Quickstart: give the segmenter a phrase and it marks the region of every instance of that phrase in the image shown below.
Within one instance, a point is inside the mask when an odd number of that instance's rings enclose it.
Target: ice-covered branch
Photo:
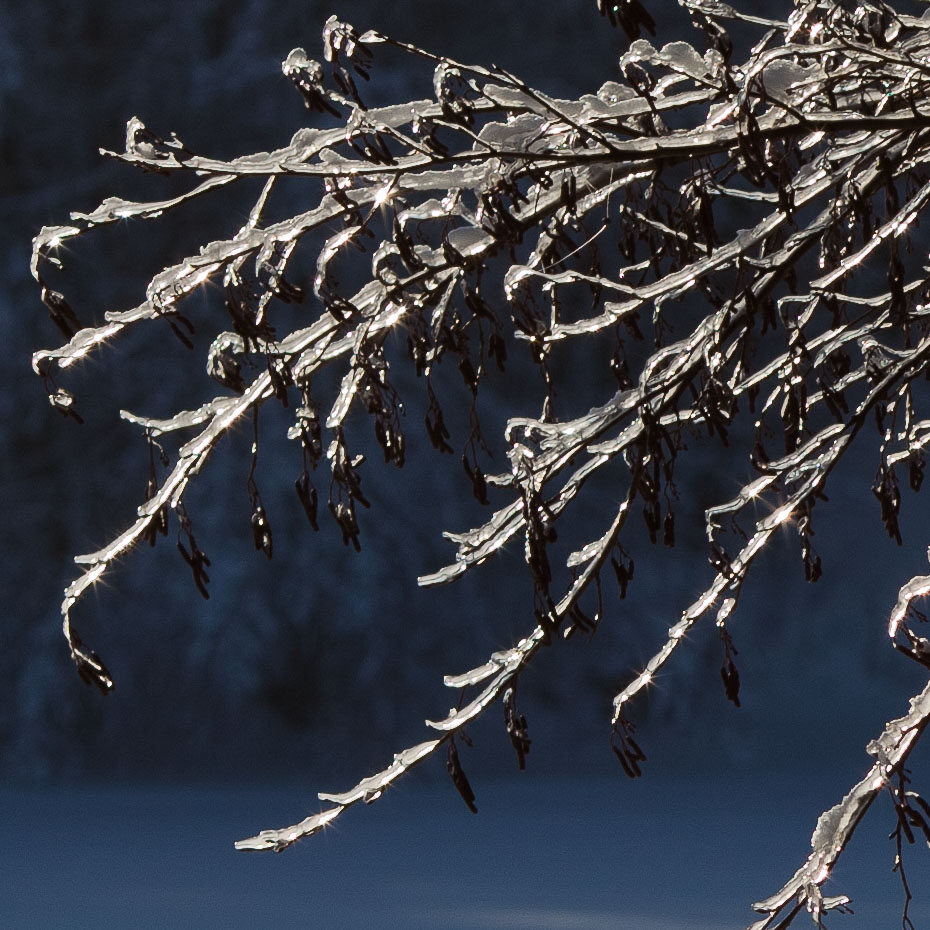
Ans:
[[[753,904],[753,909],[765,915],[762,919],[752,924],[749,930],[766,930],[775,925],[782,928],[801,910],[806,908],[819,926],[823,912],[847,906],[849,898],[844,895],[824,897],[820,890],[868,809],[896,773],[901,771],[908,757],[930,721],[930,683],[920,693],[911,699],[908,713],[887,723],[879,737],[868,744],[867,751],[875,760],[868,772],[845,796],[841,801],[821,814],[811,838],[812,853],[790,880],[775,895]]]
[[[700,595],[675,618],[645,616],[653,657],[614,698],[613,739],[623,770],[635,778],[645,757],[632,736],[633,705],[696,623],[712,616],[723,640],[725,696],[739,705],[739,682],[730,635],[743,585],[775,532],[795,532],[807,582],[825,574],[811,528],[832,472],[855,445],[874,452],[880,520],[891,538],[901,541],[899,471],[919,490],[930,431],[926,378],[930,365],[930,272],[915,247],[930,199],[930,79],[927,19],[894,14],[882,4],[797,3],[785,23],[741,12],[715,0],[683,0],[698,29],[696,41],[647,42],[657,25],[640,0],[600,9],[630,37],[617,78],[574,100],[552,97],[502,69],[468,65],[332,18],[325,24],[322,64],[295,48],[281,66],[302,97],[314,124],[300,127],[278,148],[223,160],[193,151],[174,135],[160,137],[133,117],[122,153],[105,153],[132,167],[191,180],[185,193],[144,202],[114,196],[35,237],[31,268],[64,345],[34,353],[33,364],[57,410],[79,420],[79,403],[56,381],[92,352],[118,350],[121,336],[163,319],[188,348],[209,345],[195,371],[209,386],[169,416],[122,412],[145,433],[152,459],[147,495],[131,525],[98,551],[76,559],[87,570],[67,588],[62,608],[66,637],[81,676],[107,692],[114,685],[105,665],[72,628],[71,616],[88,588],[133,547],[178,523],[178,547],[204,597],[209,561],[196,544],[183,497],[213,451],[238,420],[253,418],[255,436],[248,482],[255,546],[271,558],[271,534],[257,486],[258,410],[280,402],[303,462],[295,501],[318,528],[316,469],[327,471],[328,509],[346,545],[360,551],[363,457],[353,452],[359,419],[367,417],[387,464],[406,463],[405,411],[419,392],[426,435],[438,454],[458,452],[474,499],[491,510],[470,530],[444,533],[456,549],[450,563],[421,575],[421,586],[451,583],[517,542],[532,589],[523,639],[469,671],[443,679],[462,696],[448,716],[427,723],[441,735],[408,749],[347,793],[319,795],[330,807],[296,824],[239,842],[241,849],[280,849],[316,832],[355,803],[375,801],[394,780],[445,746],[450,775],[471,809],[475,801],[455,751],[455,737],[499,700],[521,766],[529,744],[525,719],[514,710],[514,687],[536,651],[572,635],[593,636],[627,594],[637,558],[653,544],[675,548],[679,483],[697,447],[725,447],[739,470],[734,487],[699,520],[711,567]],[[211,236],[144,282],[138,304],[85,325],[57,287],[79,240],[127,217],[152,219],[263,179],[247,220]],[[807,906],[815,918],[841,900],[823,899],[818,890],[865,809],[925,727],[930,699],[924,691],[873,745],[874,771],[818,824],[812,857],[780,894],[760,904],[766,928]],[[369,108],[359,88],[383,53],[433,71],[422,98]],[[888,630],[896,649],[930,666],[930,647],[906,623],[929,583],[922,575],[901,588]],[[619,487],[600,526],[575,539],[577,502],[608,474]],[[468,435],[454,438],[441,402],[451,362],[468,411]],[[498,437],[481,427],[490,369],[506,383]],[[221,321],[187,318],[190,297],[209,283],[222,293]],[[584,358],[598,397],[581,404],[574,400],[578,358]],[[732,19],[759,33],[741,59],[725,26]],[[513,374],[513,353],[528,353],[540,381]],[[644,547],[629,525],[640,512],[649,541]],[[491,448],[510,464],[489,474]]]

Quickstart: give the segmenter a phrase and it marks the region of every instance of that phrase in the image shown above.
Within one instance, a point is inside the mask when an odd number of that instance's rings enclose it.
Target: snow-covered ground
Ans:
[[[263,827],[279,826],[316,808],[310,789],[291,786],[239,788],[209,787],[0,789],[0,868],[4,889],[0,897],[0,926],[14,930],[174,930],[230,930],[279,927],[335,930],[690,930],[738,928],[751,923],[750,903],[775,891],[803,860],[815,814],[843,794],[836,773],[816,777],[775,774],[735,781],[650,775],[635,783],[624,780],[534,780],[524,777],[476,785],[480,814],[471,816],[448,785],[412,779],[366,810],[351,810],[330,829],[279,855],[235,853],[232,841]],[[901,891],[891,870],[894,847],[885,837],[893,825],[890,806],[884,804],[870,813],[825,892],[851,894],[855,916],[834,915],[830,927],[881,928],[900,924]],[[910,911],[917,927],[928,925],[927,852],[911,851],[909,878],[918,898]],[[803,914],[795,925],[810,926]]]

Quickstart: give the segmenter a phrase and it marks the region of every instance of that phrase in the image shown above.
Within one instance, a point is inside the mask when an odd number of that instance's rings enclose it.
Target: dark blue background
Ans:
[[[420,592],[414,578],[453,556],[439,530],[461,530],[481,519],[455,460],[430,457],[396,475],[373,463],[366,477],[376,511],[364,517],[362,558],[342,548],[332,526],[312,536],[293,511],[293,461],[263,460],[263,491],[277,536],[271,565],[250,549],[243,435],[210,461],[191,506],[199,541],[214,560],[211,601],[201,602],[171,543],[133,554],[76,614],[77,627],[115,672],[118,691],[106,699],[84,687],[69,664],[58,618],[59,591],[72,578],[71,555],[95,548],[131,519],[147,478],[146,452],[138,432],[117,420],[118,408],[167,413],[202,386],[201,365],[175,346],[137,344],[90,360],[70,381],[88,421],[83,428],[51,412],[28,355],[58,340],[27,271],[30,240],[41,225],[66,222],[69,209],[89,210],[107,195],[159,196],[159,179],[142,178],[97,156],[97,146],[121,149],[128,117],[137,115],[158,132],[174,131],[195,150],[226,156],[283,144],[308,115],[279,65],[295,44],[320,57],[319,32],[329,7],[253,0],[144,4],[49,1],[0,8],[0,419],[3,431],[0,484],[4,537],[0,574],[0,775],[9,785],[2,851],[14,860],[25,833],[35,845],[30,874],[69,870],[52,855],[63,837],[89,836],[112,855],[118,841],[103,838],[137,821],[149,830],[161,803],[178,836],[151,840],[160,857],[195,848],[208,863],[218,837],[176,811],[223,808],[223,841],[304,814],[316,789],[338,790],[387,762],[392,751],[425,738],[422,718],[442,715],[450,700],[441,675],[468,669],[529,631],[530,623],[518,549],[454,588]],[[608,748],[610,697],[650,655],[681,608],[710,578],[703,551],[640,551],[631,603],[608,619],[592,644],[573,643],[542,656],[521,682],[521,708],[530,721],[533,773],[577,779],[527,791],[527,818],[544,820],[591,777],[605,794],[636,805],[636,828],[618,841],[634,852],[657,812],[663,825],[648,840],[695,843],[693,856],[673,868],[684,873],[701,857],[702,804],[740,832],[743,809],[774,816],[738,840],[752,849],[783,816],[755,796],[728,809],[726,779],[734,773],[773,792],[791,811],[795,845],[752,890],[721,886],[745,902],[773,891],[801,860],[815,812],[838,797],[867,767],[863,746],[921,685],[920,677],[888,647],[883,626],[899,585],[926,567],[926,499],[906,493],[903,550],[884,537],[869,486],[876,462],[868,449],[838,472],[816,527],[826,577],[807,587],[790,531],[762,558],[732,627],[744,684],[741,710],[726,703],[719,681],[720,645],[713,629],[698,633],[636,712],[649,769],[677,779],[631,795]],[[616,76],[623,37],[598,16],[593,0],[565,3],[349,3],[339,13],[362,30],[370,26],[465,60],[504,65],[551,93],[575,97]],[[137,303],[147,275],[177,256],[170,216],[68,254],[77,309],[87,318]],[[476,747],[464,757],[488,821],[480,780],[516,769],[497,711],[473,731]],[[467,819],[451,789],[429,795],[425,782],[445,776],[438,762],[419,778],[425,806],[407,789],[406,817]],[[193,803],[119,793],[150,782],[259,787],[251,795],[202,792]],[[112,914],[124,926],[212,926],[184,897],[175,909],[136,919],[131,905]],[[386,100],[429,94],[421,74],[376,70],[373,83]],[[657,809],[696,772],[717,788],[684,804],[680,822],[666,824]],[[698,458],[687,489],[697,497],[720,484],[723,460]],[[45,927],[33,891],[14,901],[9,926]],[[230,872],[211,870],[189,900],[222,894]],[[290,852],[288,869],[313,871],[323,852]],[[123,867],[118,859],[101,860],[80,883],[101,880]],[[225,217],[220,200],[200,216],[215,236]],[[588,884],[573,880],[588,898],[612,879],[595,868]],[[424,819],[417,834],[441,844],[446,827]],[[584,831],[566,842],[565,856],[585,858]],[[414,841],[404,853],[409,877],[423,858]],[[599,800],[578,813],[579,823],[598,824]],[[678,7],[669,10],[668,37],[683,26]],[[61,890],[73,917],[89,907]],[[403,819],[371,828],[385,841]],[[475,833],[472,852],[479,861],[488,835]],[[270,785],[295,780],[283,803]],[[525,926],[498,913],[487,926]],[[408,926],[452,926],[447,915]],[[625,914],[646,914],[651,894]],[[521,856],[490,844],[487,856]],[[633,873],[649,885],[659,867]],[[338,837],[325,840],[339,860]],[[708,920],[726,919],[713,905]]]

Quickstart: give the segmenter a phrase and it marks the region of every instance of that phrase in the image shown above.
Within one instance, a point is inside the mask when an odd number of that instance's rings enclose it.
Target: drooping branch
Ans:
[[[446,676],[443,683],[457,691],[486,682],[477,696],[439,721],[426,721],[427,725],[442,732],[442,737],[415,745],[394,756],[392,764],[382,771],[363,780],[354,788],[341,794],[319,793],[319,799],[336,805],[289,827],[262,831],[253,837],[237,841],[236,849],[254,851],[272,849],[280,851],[299,840],[317,832],[351,806],[361,801],[367,804],[380,798],[385,787],[409,769],[427,758],[499,699],[516,680],[520,672],[547,638],[547,632],[542,626],[537,628],[509,650],[496,653],[482,666],[463,674]],[[553,622],[557,629],[565,618],[570,618],[581,595],[596,578],[616,541],[627,518],[633,498],[632,492],[627,497],[604,536],[575,556],[575,564],[585,564],[584,570],[556,607]]]
[[[749,930],[766,930],[774,925],[785,926],[796,913],[806,908],[819,926],[823,912],[847,906],[849,898],[844,895],[824,897],[820,889],[831,873],[859,823],[875,799],[887,786],[895,774],[902,771],[905,763],[930,721],[930,683],[920,693],[911,699],[908,713],[887,723],[879,737],[868,744],[867,751],[875,760],[868,772],[845,796],[841,801],[820,815],[811,839],[812,853],[795,874],[776,894],[752,905],[753,909],[765,915],[762,919],[752,924]]]

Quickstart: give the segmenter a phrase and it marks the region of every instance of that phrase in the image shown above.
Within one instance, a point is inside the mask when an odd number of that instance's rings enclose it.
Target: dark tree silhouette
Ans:
[[[657,25],[639,0],[598,3],[602,13],[630,39],[618,80],[576,100],[555,99],[500,68],[466,65],[330,17],[323,30],[324,64],[295,48],[282,65],[320,128],[301,127],[281,149],[225,160],[207,157],[130,119],[124,152],[104,154],[150,172],[190,180],[181,193],[150,203],[112,198],[35,238],[32,271],[66,344],[33,356],[54,408],[79,419],[77,402],[57,379],[70,364],[145,324],[166,325],[191,348],[201,343],[184,302],[209,281],[222,288],[223,322],[206,355],[206,372],[222,389],[213,400],[165,419],[121,412],[143,431],[152,455],[147,494],[134,523],[99,551],[76,557],[84,572],[66,589],[62,610],[67,641],[81,678],[107,693],[114,684],[102,659],[78,636],[71,615],[87,589],[134,546],[177,528],[177,545],[202,596],[209,596],[209,560],[195,540],[184,494],[221,438],[246,417],[254,422],[249,488],[254,546],[271,559],[274,539],[258,486],[259,412],[266,403],[286,406],[300,455],[294,498],[316,530],[329,510],[346,545],[361,549],[360,509],[369,506],[347,425],[350,410],[366,412],[386,463],[404,466],[406,445],[398,369],[409,364],[422,385],[425,433],[491,513],[480,527],[447,535],[457,547],[452,564],[419,579],[421,586],[449,583],[519,539],[533,591],[526,636],[469,672],[444,678],[462,697],[445,719],[428,722],[436,736],[397,754],[389,766],[345,792],[319,794],[330,806],[290,827],[260,832],[237,847],[280,850],[314,833],[357,802],[371,802],[408,769],[442,749],[452,780],[471,810],[476,802],[455,747],[466,726],[498,701],[521,768],[531,745],[526,720],[515,704],[520,673],[537,651],[571,635],[591,636],[634,579],[633,524],[643,520],[650,542],[676,545],[676,470],[690,448],[716,444],[752,473],[733,496],[706,511],[704,527],[713,575],[702,594],[656,631],[655,654],[613,699],[612,746],[626,775],[638,777],[644,761],[629,709],[697,623],[716,623],[722,642],[721,676],[727,698],[739,706],[740,682],[729,626],[753,562],[774,534],[788,527],[796,534],[806,581],[822,576],[812,525],[832,472],[860,435],[872,436],[880,520],[899,543],[900,481],[920,489],[930,419],[921,419],[930,367],[930,272],[915,241],[930,194],[930,19],[874,2],[797,1],[785,21],[740,12],[716,0],[680,0],[693,17],[696,43],[650,44]],[[51,281],[66,242],[125,218],[156,218],[188,201],[255,178],[265,183],[237,234],[213,241],[152,277],[139,305],[85,327]],[[816,921],[848,901],[820,890],[868,806],[888,791],[897,813],[897,861],[907,897],[901,849],[920,831],[930,840],[930,805],[909,787],[904,764],[930,719],[930,685],[868,745],[872,768],[816,825],[809,858],[777,894],[755,904],[758,928],[783,927],[805,907]],[[509,469],[488,473],[491,437],[482,426],[482,383],[507,373],[521,350],[540,372],[537,417],[498,410]],[[366,84],[379,54],[399,54],[433,71],[432,96],[388,106],[366,106]],[[929,574],[901,585],[887,626],[890,644],[913,662],[930,669],[930,642],[916,632],[917,600],[930,592]],[[575,545],[563,528],[578,494],[607,475],[622,492],[602,501],[603,522]],[[470,427],[464,446],[454,446],[433,380],[441,364],[458,366]],[[568,354],[613,377],[600,402],[576,409]],[[301,179],[306,193],[298,208],[274,200],[285,179]],[[340,372],[335,391],[326,394],[328,369]],[[302,317],[280,306],[301,302]]]

